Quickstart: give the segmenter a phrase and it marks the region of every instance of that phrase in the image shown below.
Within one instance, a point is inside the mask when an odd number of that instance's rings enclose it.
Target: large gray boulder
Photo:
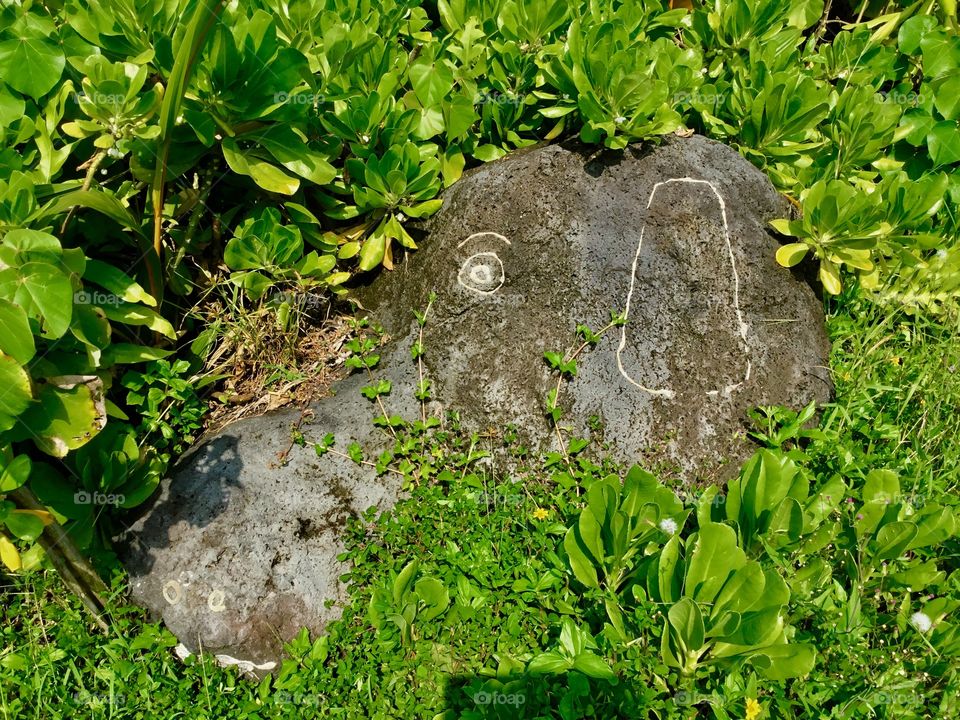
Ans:
[[[611,311],[626,312],[628,321],[579,358],[579,375],[560,394],[567,424],[580,433],[591,416],[600,417],[610,451],[621,460],[655,465],[693,484],[726,478],[752,449],[744,434],[746,411],[758,405],[800,405],[829,399],[828,346],[820,300],[806,281],[775,264],[777,241],[767,233],[767,221],[791,210],[763,175],[731,149],[699,137],[672,140],[660,148],[586,154],[557,145],[514,155],[471,172],[446,193],[443,209],[426,224],[422,248],[359,294],[360,300],[391,337],[375,375],[392,380],[388,411],[414,418],[421,410],[413,395],[420,373],[408,350],[418,331],[414,311],[425,309],[431,292],[437,293],[426,328],[424,364],[437,402],[479,429],[513,424],[534,448],[549,450],[557,440],[544,416],[544,398],[556,381],[543,359],[543,352],[573,349],[578,323],[597,330],[609,321]],[[334,433],[340,452],[357,441],[372,455],[391,445],[391,438],[370,423],[380,410],[358,392],[368,378],[347,378],[305,418],[290,410],[231,424],[187,458],[127,534],[125,558],[135,599],[162,617],[189,650],[204,648],[266,671],[302,625],[316,632],[340,613],[343,521],[371,506],[388,508],[400,494],[399,482],[333,454],[318,458],[311,447],[291,446],[291,427],[298,423],[310,440]]]

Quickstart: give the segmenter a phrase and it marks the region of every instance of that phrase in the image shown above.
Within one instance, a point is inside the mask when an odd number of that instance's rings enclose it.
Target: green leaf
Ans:
[[[378,228],[363,242],[360,253],[359,270],[365,272],[373,269],[379,266],[382,262],[384,257],[386,245],[386,237],[382,230]]]
[[[226,162],[234,172],[251,177],[256,184],[267,191],[287,195],[293,195],[299,188],[300,182],[270,163],[250,154],[242,152],[232,139],[224,138],[221,146]]]
[[[28,408],[32,400],[32,390],[29,376],[15,359],[6,355],[0,355],[0,410],[0,432],[9,430],[16,422],[16,418]]]
[[[120,303],[113,305],[105,305],[101,307],[105,314],[110,320],[134,326],[144,326],[171,339],[176,340],[176,333],[171,323],[156,312],[144,306],[127,303]]]
[[[0,493],[6,493],[16,489],[24,485],[29,477],[31,470],[31,461],[28,455],[19,455],[6,465],[0,474]]]
[[[20,539],[28,542],[32,542],[36,540],[42,532],[44,527],[43,521],[34,515],[23,511],[13,511],[6,518],[4,522],[13,535]]]
[[[565,535],[564,543],[571,569],[578,580],[586,586],[595,588],[599,587],[597,572],[593,562],[581,548],[577,541],[575,528],[570,528]]]
[[[684,648],[687,652],[695,652],[700,650],[703,646],[705,638],[705,629],[702,615],[697,603],[689,597],[683,597],[669,609],[668,614],[669,623],[683,644]]]
[[[74,207],[84,207],[96,211],[113,220],[125,229],[132,231],[141,238],[145,237],[141,224],[123,204],[114,196],[102,191],[93,189],[89,190],[78,190],[66,193],[54,199],[42,210],[42,216],[49,217],[64,213]]]
[[[574,660],[572,668],[592,678],[610,681],[616,681],[616,676],[613,670],[604,659],[592,653],[580,653]]]
[[[31,428],[30,435],[39,449],[55,457],[65,457],[69,451],[81,447],[94,437],[106,424],[106,413],[103,398],[102,382],[95,376],[65,376],[54,378],[46,378],[46,382],[40,385],[36,404],[23,416],[23,422]]]
[[[816,649],[811,645],[805,644],[791,643],[774,645],[764,649],[750,658],[750,663],[759,670],[761,674],[769,680],[778,681],[801,676],[808,674],[813,668],[816,660]]]
[[[101,360],[101,366],[107,368],[117,365],[123,365],[154,361],[168,357],[173,354],[173,350],[127,343],[112,343],[104,350]]]
[[[7,300],[0,299],[0,351],[12,357],[20,364],[26,364],[35,354],[36,350],[33,333],[30,329],[27,316],[22,308]]]
[[[8,29],[13,38],[0,42],[0,75],[6,83],[19,92],[38,100],[49,92],[59,81],[65,66],[65,57],[55,39],[47,37],[55,34],[56,30],[51,21],[28,12],[19,17]]]
[[[156,300],[138,283],[125,273],[112,265],[93,259],[88,259],[83,277],[93,282],[118,296],[121,300],[132,303],[141,303],[156,308]]]
[[[532,675],[547,674],[560,674],[566,672],[573,667],[573,661],[556,652],[546,652],[536,656],[531,660],[527,667],[527,672]]]
[[[414,578],[419,570],[419,559],[414,559],[403,568],[394,582],[392,592],[395,605],[399,606],[406,601],[406,597],[412,587]]]
[[[291,128],[280,125],[273,125],[268,132],[255,139],[262,146],[282,165],[289,170],[317,185],[327,185],[336,178],[337,171],[322,154],[310,148],[303,138]]]
[[[917,526],[911,522],[892,522],[881,527],[874,542],[874,556],[879,560],[894,560],[904,553],[906,549],[917,535]]]
[[[423,59],[411,65],[408,71],[411,83],[421,105],[426,108],[438,105],[445,99],[452,89],[454,78],[452,70],[443,61],[430,62]]]
[[[942,121],[933,126],[927,137],[927,143],[931,158],[937,166],[946,165],[960,162],[960,131],[958,131],[957,123],[953,121]]]
[[[57,267],[47,262],[27,262],[17,267],[0,270],[0,296],[12,301],[21,307],[27,315],[37,320],[41,324],[43,337],[54,339],[61,337],[69,327],[71,318],[73,303],[72,286],[69,277]]]
[[[824,289],[830,294],[837,295],[842,291],[838,266],[829,260],[823,259],[821,263],[819,271],[819,277]]]
[[[777,262],[784,267],[793,267],[801,262],[807,254],[810,247],[803,243],[791,243],[782,246],[777,250],[776,255]]]
[[[694,599],[707,603],[712,602],[731,574],[746,564],[745,553],[738,547],[735,531],[729,526],[719,523],[710,523],[700,528],[689,563],[685,581],[685,594]]]

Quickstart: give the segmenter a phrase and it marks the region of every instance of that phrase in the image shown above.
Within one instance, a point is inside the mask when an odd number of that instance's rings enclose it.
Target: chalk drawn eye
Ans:
[[[458,282],[465,288],[481,295],[489,295],[495,293],[503,285],[505,280],[503,263],[495,252],[481,252],[473,255],[465,260],[458,275]]]

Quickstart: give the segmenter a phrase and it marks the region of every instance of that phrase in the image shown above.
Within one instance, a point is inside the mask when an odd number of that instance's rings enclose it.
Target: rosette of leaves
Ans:
[[[162,98],[162,86],[157,82],[146,92],[141,94],[149,74],[149,66],[130,63],[112,63],[102,56],[93,56],[85,64],[86,77],[81,81],[81,91],[76,96],[77,105],[87,118],[64,123],[61,128],[66,135],[78,139],[93,138],[94,147],[117,156],[124,155],[130,150],[129,143],[132,138],[146,140],[156,138],[160,131],[159,125],[149,123],[159,109]]]
[[[842,180],[820,180],[801,194],[802,216],[799,220],[778,219],[770,223],[776,231],[795,240],[780,247],[777,253],[777,262],[786,267],[794,267],[811,252],[819,262],[819,279],[829,294],[839,294],[842,288],[840,269],[846,267],[860,275],[866,288],[876,289],[889,273],[902,265],[909,267],[922,262],[923,256],[942,242],[935,230],[934,216],[942,206],[949,179],[944,174],[931,174],[915,180],[902,175],[890,177],[876,184],[855,184]]]
[[[224,252],[224,262],[233,271],[229,280],[242,288],[250,300],[259,300],[272,288],[286,289],[292,288],[299,292],[306,292],[315,287],[326,287],[334,289],[350,277],[348,272],[333,273],[337,259],[333,254],[322,254],[314,250],[304,253],[304,241],[298,225],[283,225],[279,211],[273,208],[264,208],[258,215],[248,218],[237,227]],[[301,217],[307,211],[302,208]]]
[[[581,512],[575,525],[568,529],[563,542],[570,568],[576,578],[588,588],[603,588],[614,594],[622,591],[635,575],[651,544],[656,548],[684,526],[688,513],[675,493],[662,485],[649,473],[634,465],[626,475],[622,485],[618,476],[612,475],[591,485],[586,496],[586,505]]]
[[[669,606],[661,638],[661,656],[666,666],[677,668],[683,676],[693,676],[700,667],[711,665],[729,666],[747,662],[769,679],[777,680],[804,675],[812,669],[816,654],[813,645],[789,643],[784,614],[791,595],[787,585],[775,569],[763,567],[758,561],[749,560],[737,541],[736,532],[726,524],[707,522],[684,542],[677,536],[664,545],[648,584],[651,597]]]
[[[540,109],[546,118],[561,118],[576,111],[581,121],[580,138],[589,143],[602,143],[610,148],[621,149],[633,140],[673,132],[682,126],[682,118],[675,108],[674,95],[692,91],[700,84],[701,56],[696,48],[682,48],[666,37],[651,37],[638,26],[645,19],[641,14],[639,22],[635,19],[624,24],[609,22],[586,22],[587,18],[572,20],[564,47],[543,64],[545,81],[555,92],[544,90],[539,93],[544,100],[553,100],[554,104]],[[685,11],[668,13],[651,23],[655,34],[658,23],[663,34],[669,34],[671,24],[680,20]],[[621,15],[634,9],[624,6]]]
[[[726,520],[737,532],[740,547],[753,556],[763,553],[775,561],[780,561],[781,555],[796,552],[803,556],[811,556],[832,541],[840,530],[840,524],[830,520],[830,516],[840,505],[847,491],[846,485],[838,475],[830,479],[811,494],[809,471],[799,467],[789,454],[771,450],[758,451],[745,465],[737,477],[729,481],[723,503],[716,502],[720,490],[710,487],[700,499],[699,516],[706,520]]]
[[[440,208],[442,200],[436,197],[440,189],[440,161],[431,153],[421,153],[421,148],[410,141],[392,146],[380,156],[372,155],[364,160],[352,158],[345,163],[351,180],[354,203],[360,213],[371,213],[375,227],[364,240],[359,252],[359,270],[368,271],[382,265],[388,269],[393,268],[393,242],[405,248],[416,249],[416,243],[401,223],[406,217],[418,218],[430,216]]]
[[[450,602],[449,592],[443,584],[435,578],[420,574],[420,561],[416,559],[406,565],[393,579],[389,586],[375,589],[368,606],[368,615],[371,623],[380,634],[390,625],[398,632],[401,645],[410,645],[415,638],[415,627],[417,622],[428,622],[437,618],[446,612]],[[389,641],[390,636],[384,638]]]

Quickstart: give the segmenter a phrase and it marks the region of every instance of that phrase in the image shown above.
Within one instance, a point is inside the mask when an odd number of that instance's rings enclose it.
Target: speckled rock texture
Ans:
[[[601,153],[556,145],[516,154],[471,172],[446,193],[443,209],[426,224],[422,248],[358,294],[363,304],[392,337],[376,375],[393,381],[388,411],[415,418],[420,409],[412,394],[419,375],[408,350],[417,333],[414,311],[425,309],[431,292],[438,293],[425,332],[425,365],[442,408],[458,410],[468,426],[487,428],[513,423],[532,446],[545,451],[557,440],[544,419],[544,397],[554,382],[542,353],[572,349],[580,322],[597,330],[609,321],[611,311],[627,313],[628,322],[581,356],[577,378],[563,387],[564,421],[582,431],[591,415],[601,418],[610,453],[625,461],[645,463],[694,483],[714,482],[729,476],[752,449],[745,437],[746,411],[759,405],[801,405],[829,400],[828,345],[819,296],[802,277],[775,264],[776,241],[766,230],[768,220],[791,213],[764,175],[728,147],[699,137],[672,139],[660,147]],[[257,671],[268,671],[281,655],[282,644],[304,626],[316,632],[340,613],[343,522],[370,507],[389,508],[401,492],[395,479],[331,454],[318,458],[310,447],[291,446],[291,427],[302,419],[299,412],[285,411],[232,424],[185,459],[123,539],[134,599],[160,616],[189,650],[208,649]],[[354,376],[337,385],[335,396],[316,402],[301,428],[311,440],[333,432],[340,452],[356,440],[372,455],[388,447],[391,438],[372,426],[375,407],[358,392],[368,379]]]

